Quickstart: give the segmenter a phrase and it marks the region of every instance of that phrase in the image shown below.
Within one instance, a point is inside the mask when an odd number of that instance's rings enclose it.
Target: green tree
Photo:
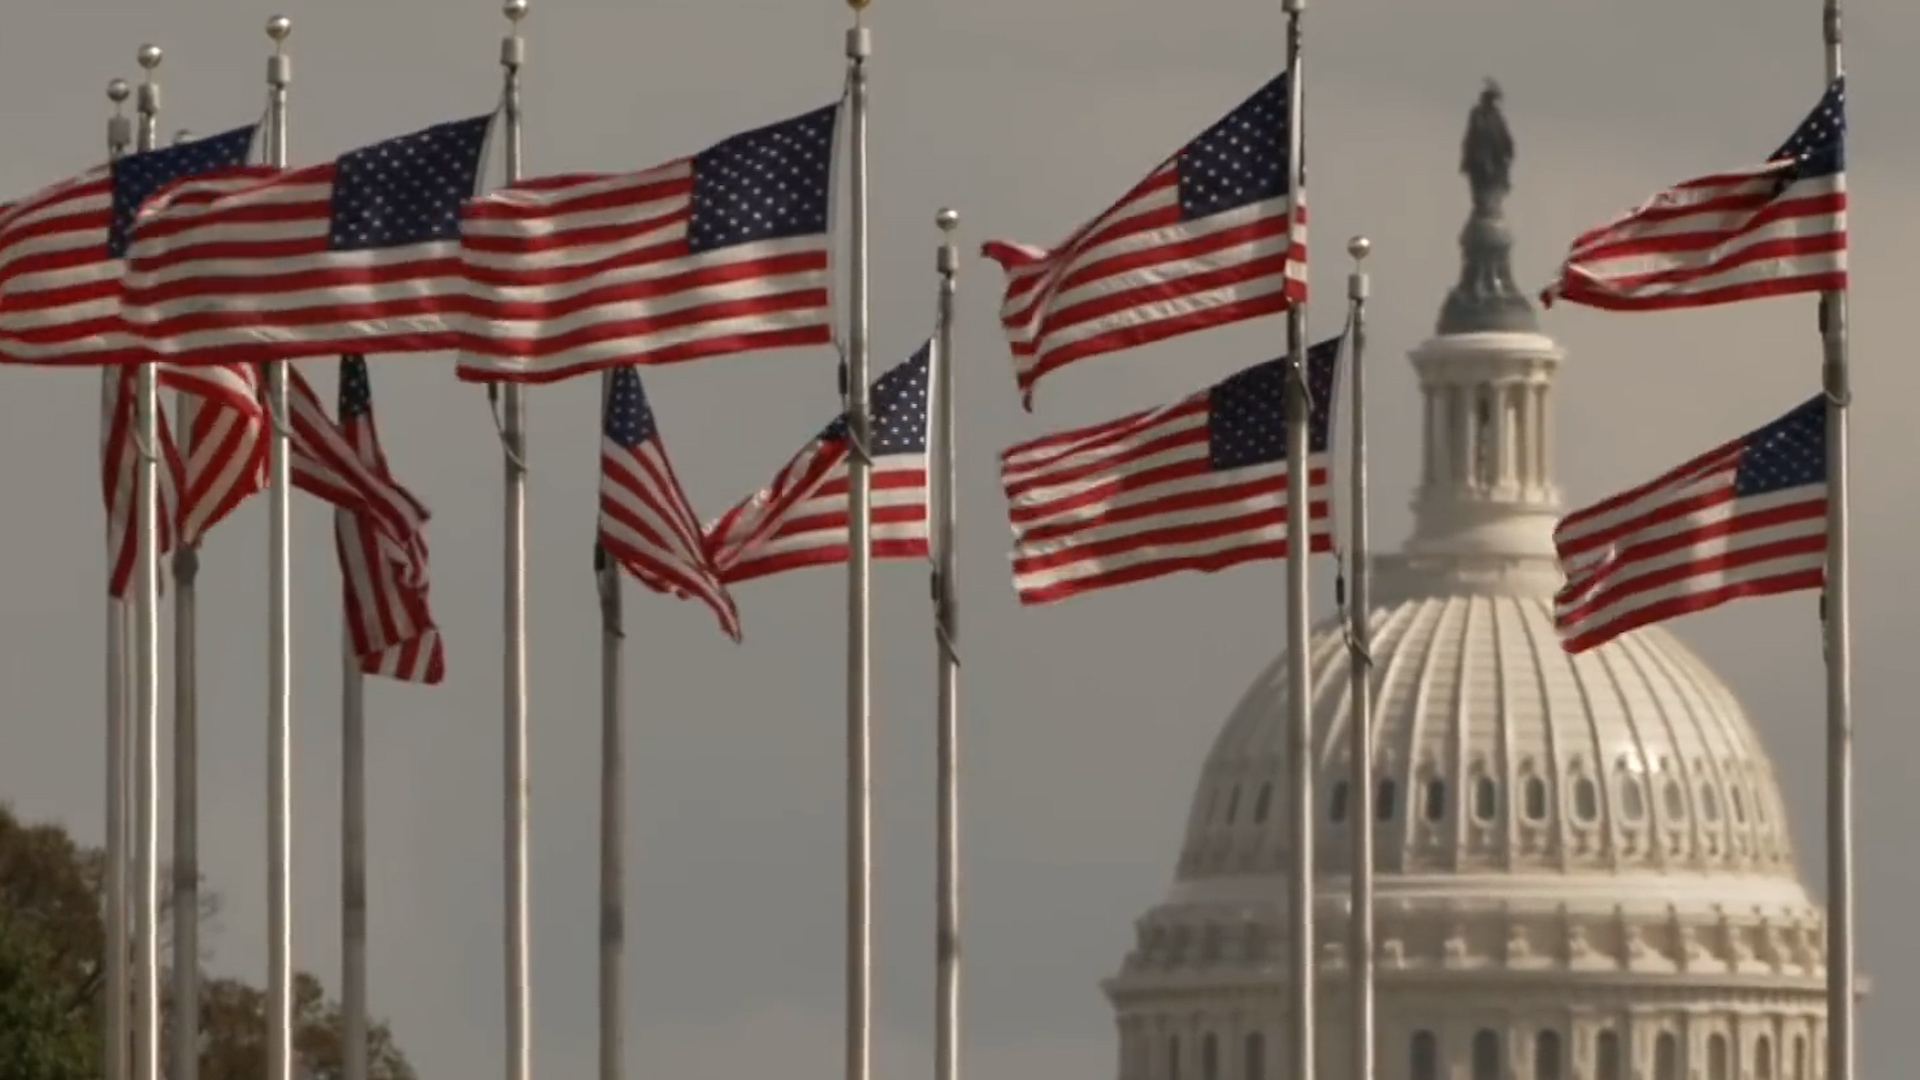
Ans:
[[[63,826],[23,823],[8,804],[0,803],[0,926],[12,929],[4,944],[24,958],[37,986],[29,1004],[36,1008],[50,1002],[62,1025],[22,1028],[33,1033],[31,1045],[60,1045],[67,1032],[78,1032],[89,1068],[97,1052],[105,999],[104,852],[75,842]],[[201,984],[200,1073],[202,1080],[255,1080],[266,1072],[265,992],[240,980],[203,975]],[[339,1004],[327,998],[320,980],[304,972],[296,976],[294,1050],[299,1063],[314,1080],[328,1080],[343,1074],[344,1025]],[[369,1080],[416,1080],[416,1074],[385,1023],[369,1023]],[[63,1080],[69,1074],[15,1072],[0,1058],[0,1080]],[[203,927],[218,913],[218,897],[203,887],[200,916]],[[6,995],[5,967],[13,953],[0,952],[0,995]],[[0,1000],[0,1025],[12,1021],[13,1000]],[[163,896],[162,929],[171,928],[170,897]],[[170,956],[168,937],[162,936],[161,956]],[[162,993],[171,985],[170,974],[162,973]],[[163,996],[162,1012],[170,1012],[171,1002]],[[0,1036],[0,1053],[12,1047]],[[163,1023],[163,1039],[172,1025]]]
[[[12,1080],[92,1080],[98,1061],[98,1041],[85,1016],[74,1012],[63,988],[44,976],[54,958],[34,934],[22,931],[11,919],[0,916],[0,1075]]]

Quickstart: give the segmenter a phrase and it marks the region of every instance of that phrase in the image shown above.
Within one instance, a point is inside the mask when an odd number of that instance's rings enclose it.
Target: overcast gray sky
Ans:
[[[978,1076],[1106,1077],[1112,1073],[1112,1024],[1097,986],[1169,879],[1192,781],[1220,719],[1279,646],[1284,579],[1276,566],[1181,578],[1021,612],[1009,588],[995,451],[1020,438],[1168,399],[1281,348],[1278,321],[1201,336],[1056,377],[1023,416],[995,321],[997,271],[971,256],[963,266],[960,343],[969,1054]],[[1815,101],[1822,80],[1818,3],[1322,0],[1307,13],[1316,326],[1339,319],[1342,241],[1361,230],[1375,239],[1375,535],[1392,544],[1406,531],[1417,412],[1403,353],[1426,336],[1453,273],[1466,200],[1456,141],[1483,74],[1502,79],[1519,149],[1511,211],[1522,283],[1544,284],[1568,238],[1670,182],[1770,152]],[[839,1067],[843,576],[821,569],[742,588],[747,645],[731,647],[704,609],[630,590],[629,1042],[632,1074],[688,1079],[836,1075]],[[1052,243],[1282,66],[1284,26],[1278,3],[1228,0],[1197,6],[1127,0],[879,1],[872,9],[875,367],[901,359],[931,327],[935,208],[959,206],[968,249],[990,235]],[[501,1040],[499,455],[481,390],[454,383],[446,357],[377,358],[375,394],[393,465],[434,510],[435,607],[450,644],[443,688],[370,687],[373,999],[427,1077],[497,1076]],[[1850,12],[1856,606],[1861,959],[1878,984],[1861,1035],[1867,1071],[1894,1075],[1900,1019],[1920,1009],[1920,945],[1898,920],[1920,902],[1911,757],[1912,536],[1920,511],[1911,402],[1920,386],[1899,330],[1920,237],[1920,160],[1906,120],[1920,92],[1920,7],[1873,0]],[[135,75],[134,49],[148,39],[166,47],[164,129],[220,130],[260,114],[267,15],[294,16],[291,146],[297,164],[493,104],[502,21],[489,0],[312,0],[277,9],[253,0],[94,1],[38,6],[8,34],[0,194],[20,194],[99,159],[108,77]],[[537,0],[528,22],[527,159],[533,171],[640,168],[833,98],[841,88],[844,9],[830,2]],[[594,379],[532,394],[530,538],[535,1063],[542,1076],[588,1076],[594,1056],[598,618],[589,571],[597,444]],[[0,677],[8,702],[0,791],[25,813],[100,835],[102,568],[94,376],[79,373],[0,372],[0,489],[8,499]],[[1571,501],[1594,498],[1775,415],[1818,389],[1813,300],[1802,297],[1693,313],[1630,316],[1556,309],[1546,326],[1570,351],[1559,396],[1559,477]],[[893,1077],[929,1067],[932,1007],[932,657],[923,569],[894,563],[876,570],[878,1070]],[[217,971],[264,976],[266,508],[256,502],[211,535],[202,574],[204,868],[227,905],[211,941]],[[683,482],[707,515],[757,486],[835,411],[833,356],[826,349],[717,360],[648,375],[648,388]],[[327,515],[296,503],[297,954],[337,983],[338,595]],[[1821,673],[1813,599],[1746,602],[1679,626],[1749,703],[1780,765],[1809,879],[1821,878]]]

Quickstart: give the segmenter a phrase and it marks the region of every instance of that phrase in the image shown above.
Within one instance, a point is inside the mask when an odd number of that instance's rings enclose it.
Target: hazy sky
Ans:
[[[995,451],[1020,437],[1166,400],[1280,349],[1279,320],[1201,336],[1056,377],[1023,416],[995,321],[998,272],[970,255],[963,266],[960,338],[968,1066],[980,1077],[1110,1077],[1114,1055],[1110,1013],[1097,988],[1169,879],[1193,779],[1218,723],[1281,643],[1284,577],[1275,565],[1171,580],[1027,612],[1009,587]],[[1812,105],[1822,84],[1818,3],[1324,0],[1307,13],[1316,327],[1336,325],[1349,234],[1373,237],[1375,535],[1391,545],[1406,531],[1417,413],[1404,353],[1427,335],[1454,270],[1466,188],[1456,173],[1458,135],[1484,74],[1502,79],[1519,148],[1511,215],[1523,285],[1544,284],[1569,237],[1669,182],[1770,152]],[[704,609],[630,589],[629,1046],[635,1077],[835,1076],[840,1066],[843,575],[817,569],[741,589],[747,644],[730,646]],[[936,207],[960,207],[966,248],[991,235],[1052,243],[1282,66],[1284,26],[1278,3],[1231,0],[1190,7],[1130,0],[877,1],[872,68],[875,368],[903,358],[931,326]],[[482,391],[454,383],[446,357],[376,358],[375,395],[394,468],[432,506],[435,604],[450,643],[446,686],[370,688],[372,1000],[428,1077],[500,1075],[500,460]],[[261,112],[267,15],[294,17],[291,146],[295,164],[493,105],[502,19],[489,1],[97,1],[39,6],[8,35],[0,195],[20,194],[100,158],[107,78],[133,75],[137,45],[166,47],[164,130],[222,131]],[[1900,1019],[1920,1009],[1920,943],[1897,920],[1920,903],[1910,759],[1911,543],[1920,497],[1911,402],[1920,389],[1897,328],[1920,235],[1920,160],[1906,119],[1920,91],[1920,8],[1876,0],[1851,12],[1855,571],[1861,961],[1877,982],[1861,1034],[1865,1070],[1894,1075]],[[838,95],[846,10],[830,2],[537,0],[528,24],[527,159],[532,171],[642,168]],[[594,1056],[598,626],[588,556],[594,517],[597,382],[532,394],[530,544],[535,1065],[542,1076],[589,1076]],[[95,839],[100,833],[102,570],[94,375],[0,373],[0,492],[8,493],[0,678],[9,705],[0,794]],[[1558,394],[1558,475],[1570,501],[1594,498],[1782,412],[1818,389],[1814,301],[1804,297],[1693,313],[1630,316],[1556,309],[1546,326],[1570,351]],[[876,570],[877,1070],[889,1077],[929,1068],[932,1006],[932,652],[923,568],[893,563]],[[256,502],[210,536],[201,573],[203,868],[227,906],[210,938],[216,970],[265,975],[265,507]],[[679,475],[707,515],[756,487],[836,410],[832,352],[824,349],[709,361],[647,376]],[[327,514],[303,496],[296,504],[296,945],[299,962],[338,983],[338,593]],[[1812,597],[1746,602],[1679,627],[1747,700],[1780,766],[1810,882],[1821,878],[1822,678]]]

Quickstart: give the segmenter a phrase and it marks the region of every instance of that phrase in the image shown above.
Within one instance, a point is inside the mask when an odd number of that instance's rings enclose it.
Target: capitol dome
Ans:
[[[1349,648],[1338,619],[1327,619],[1310,642],[1319,1080],[1348,1080],[1345,971],[1351,829],[1364,820],[1375,838],[1376,1080],[1819,1080],[1824,1074],[1824,923],[1796,870],[1786,810],[1765,748],[1733,692],[1671,632],[1654,625],[1574,657],[1562,652],[1553,624],[1553,594],[1560,581],[1550,534],[1561,507],[1551,464],[1552,382],[1563,357],[1512,282],[1498,200],[1479,193],[1462,240],[1463,266],[1434,336],[1411,354],[1424,399],[1423,461],[1412,535],[1400,554],[1374,554],[1371,610],[1373,791],[1349,791]],[[1106,988],[1117,1014],[1121,1080],[1286,1080],[1288,820],[1286,657],[1260,675],[1223,726],[1203,766],[1170,894],[1137,923],[1135,944]]]

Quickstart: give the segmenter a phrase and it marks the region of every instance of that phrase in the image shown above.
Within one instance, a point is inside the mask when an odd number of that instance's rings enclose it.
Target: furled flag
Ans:
[[[395,552],[393,539],[377,513],[343,508],[335,511],[336,548],[343,579],[344,609],[348,638],[364,673],[435,686],[445,675],[444,644],[429,607],[425,526],[406,539],[404,552]],[[338,430],[356,452],[359,467],[415,508],[421,505],[393,480],[380,443],[372,409],[371,385],[363,356],[346,354],[339,362]],[[304,385],[304,380],[289,386],[291,401],[295,385]]]
[[[1184,571],[1216,572],[1251,560],[1288,557],[1286,498],[1289,482],[1283,407],[1287,365],[1283,358],[1251,367],[1177,403],[1017,445],[1003,452],[1002,473],[1014,535],[1014,585],[1022,604],[1039,604]],[[1308,355],[1310,553],[1332,549],[1332,521],[1328,504],[1329,431],[1336,366],[1344,336],[1313,345]]]
[[[24,198],[0,215],[0,362],[43,364],[105,364],[135,361],[143,354],[122,331],[120,295],[126,229],[142,203],[172,184],[190,177],[230,172],[244,165],[251,152],[256,126],[249,125],[217,135],[122,157],[110,167],[98,168]]]
[[[848,551],[848,459],[853,449],[844,415],[829,425],[778,472],[772,484],[731,509],[706,528],[707,546],[722,581],[731,583],[809,566],[846,562]],[[869,436],[872,486],[871,557],[881,559],[927,558],[929,508],[927,458],[930,341],[906,361],[881,376],[872,386]]]
[[[639,173],[570,175],[539,179],[474,200],[462,211],[462,256],[472,295],[471,311],[459,317],[462,380],[544,382],[625,364],[663,364],[755,350],[828,343],[831,339],[829,230],[837,104],[722,140],[697,154]]]
[[[1035,383],[1046,374],[1077,361],[1276,312],[1306,298],[1306,216],[1304,197],[1290,200],[1289,77],[1284,72],[1164,162],[1118,202],[1050,250],[1004,241],[988,241],[982,252],[999,263],[1008,277],[1000,317],[1014,356],[1016,378],[1029,411]]]
[[[404,562],[413,555],[412,538],[424,533],[430,515],[424,505],[388,474],[381,459],[375,460],[349,429],[350,408],[337,423],[328,413],[317,393],[301,372],[289,364],[289,428],[290,469],[295,486],[341,509],[365,516],[366,525],[385,537],[390,554]],[[339,398],[353,408],[371,408],[357,404],[357,388],[343,385]],[[370,379],[343,374],[344,379],[358,378],[369,385],[364,392],[370,396]],[[425,566],[415,566],[410,571],[424,578]],[[356,362],[364,368],[364,361],[350,357],[342,363]],[[377,439],[370,435],[371,445],[378,451]]]
[[[137,472],[142,452],[136,429],[136,369],[129,366],[105,373],[102,382],[101,473],[103,498],[107,515],[108,595],[120,599],[127,595],[139,549],[137,498]],[[157,531],[159,535],[159,553],[163,556],[172,551],[177,521],[177,494],[182,484],[183,465],[175,449],[165,412],[156,413],[159,447],[149,448],[160,457]]]
[[[669,460],[636,368],[628,366],[615,369],[605,411],[601,463],[598,539],[602,548],[633,576],[653,591],[683,597],[697,597],[714,611],[724,632],[736,642],[742,638],[738,609],[703,548],[700,521],[690,505]]]
[[[442,124],[347,153],[332,162],[297,169],[238,187],[223,182],[183,183],[149,205],[135,227],[122,307],[128,325],[154,353],[179,364],[250,362],[361,351],[416,352],[450,348],[454,342],[447,315],[464,301],[458,238],[458,207],[474,190],[492,117],[485,116]]]
[[[1557,299],[1610,310],[1652,310],[1698,307],[1771,296],[1846,288],[1845,81],[1841,77],[1830,85],[1818,104],[1784,144],[1758,166],[1689,180],[1658,194],[1638,208],[1575,239],[1557,281],[1541,294],[1545,304]]]
[[[257,370],[244,364],[179,369],[163,364],[158,373],[161,386],[182,391],[180,425],[188,433],[181,457],[181,488],[178,511],[181,542],[196,546],[211,528],[248,498],[268,486],[268,429]]]
[[[1817,396],[1777,420],[1690,461],[1652,481],[1564,517],[1554,534],[1566,582],[1556,600],[1556,621],[1566,652],[1579,653],[1641,626],[1720,606],[1733,599],[1822,588],[1827,545],[1826,399]]]

